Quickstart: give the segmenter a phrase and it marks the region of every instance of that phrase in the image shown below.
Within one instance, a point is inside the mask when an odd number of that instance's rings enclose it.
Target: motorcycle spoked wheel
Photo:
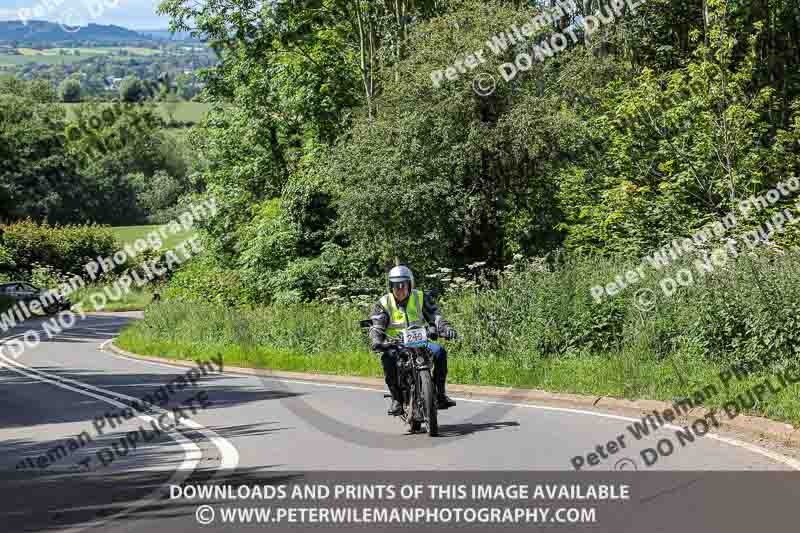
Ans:
[[[409,396],[409,402],[406,411],[408,417],[407,422],[409,426],[409,433],[415,433],[421,430],[422,421],[418,420],[419,416],[418,397],[417,399],[416,387],[412,387]]]
[[[420,389],[420,396],[422,412],[426,421],[427,428],[429,436],[433,437],[438,435],[438,413],[432,377],[430,371],[426,370],[419,373]]]

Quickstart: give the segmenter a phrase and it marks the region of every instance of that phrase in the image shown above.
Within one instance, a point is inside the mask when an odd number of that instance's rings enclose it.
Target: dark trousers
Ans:
[[[434,365],[433,374],[433,380],[439,394],[444,394],[447,374],[447,353],[445,348],[437,343],[429,342],[427,347],[432,351]],[[384,352],[381,359],[384,372],[385,381],[390,391],[395,394],[394,389],[398,387],[397,366],[397,355],[390,355],[390,353]]]

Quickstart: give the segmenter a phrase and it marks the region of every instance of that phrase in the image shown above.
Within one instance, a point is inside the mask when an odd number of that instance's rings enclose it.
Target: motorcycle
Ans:
[[[433,356],[428,346],[428,341],[437,339],[436,328],[417,326],[402,329],[397,338],[386,335],[386,339],[397,348],[398,383],[403,411],[399,416],[409,427],[411,432],[418,432],[425,425],[429,436],[438,436],[437,392],[432,377]],[[364,328],[372,328],[372,320],[361,320],[360,325]],[[391,397],[390,393],[383,397]]]

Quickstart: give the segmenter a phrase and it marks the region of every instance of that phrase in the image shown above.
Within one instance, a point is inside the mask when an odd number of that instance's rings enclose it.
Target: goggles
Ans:
[[[402,280],[404,281],[390,281],[389,285],[391,289],[400,288],[410,288],[410,281],[406,280]]]

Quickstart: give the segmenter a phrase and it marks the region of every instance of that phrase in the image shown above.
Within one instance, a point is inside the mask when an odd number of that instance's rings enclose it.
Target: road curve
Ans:
[[[386,403],[381,391],[355,387],[307,383],[213,372],[191,381],[179,379],[188,369],[122,357],[100,348],[131,319],[123,315],[89,315],[72,329],[25,352],[16,360],[0,357],[0,468],[5,473],[0,488],[3,520],[18,520],[28,530],[42,530],[45,526],[70,531],[94,521],[105,531],[134,531],[118,520],[103,522],[122,511],[122,506],[109,513],[91,507],[92,490],[72,491],[64,496],[83,511],[53,524],[53,517],[34,519],[19,507],[10,507],[17,482],[79,476],[82,481],[128,475],[145,476],[149,490],[177,481],[190,474],[213,477],[230,470],[249,474],[328,470],[343,471],[416,470],[573,471],[573,457],[582,457],[626,434],[625,446],[587,470],[594,472],[615,470],[756,471],[798,469],[796,461],[753,445],[700,438],[647,468],[639,453],[674,431],[666,427],[636,442],[629,434],[630,418],[584,411],[504,402],[460,399],[457,407],[440,413],[440,437],[433,439],[424,434],[408,435],[398,420],[385,415]],[[174,384],[162,412],[136,413],[130,418],[112,416],[134,401],[152,395],[170,383]],[[149,421],[166,411],[175,418],[174,407],[182,405],[180,431],[166,432],[144,441]],[[128,514],[135,517],[149,494],[142,491],[130,496]],[[93,441],[70,446],[66,443],[85,432]],[[126,436],[138,431],[136,445],[123,448]],[[6,340],[38,324],[30,320],[23,329],[9,331]],[[60,444],[66,452],[51,457]],[[204,393],[203,405],[192,399]]]

